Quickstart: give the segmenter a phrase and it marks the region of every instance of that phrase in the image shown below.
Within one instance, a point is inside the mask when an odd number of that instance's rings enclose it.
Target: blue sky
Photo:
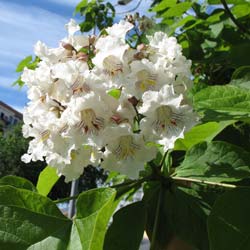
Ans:
[[[26,94],[26,89],[25,87],[20,90],[18,87],[12,87],[11,84],[20,76],[15,71],[16,66],[20,60],[29,55],[33,55],[33,45],[39,40],[46,43],[49,47],[57,47],[59,41],[67,35],[64,26],[73,16],[74,8],[80,0],[0,0],[0,76],[0,100],[15,108],[21,112],[28,101]],[[138,0],[133,0],[130,4],[124,7],[117,7],[117,12],[129,10],[135,6]],[[143,0],[139,10],[143,13],[149,7],[151,0]],[[113,0],[112,2],[114,5],[117,1]]]

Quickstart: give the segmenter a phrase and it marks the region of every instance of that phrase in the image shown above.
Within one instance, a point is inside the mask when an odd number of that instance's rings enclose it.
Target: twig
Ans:
[[[142,0],[139,0],[136,6],[133,8],[129,10],[121,12],[117,12],[116,14],[121,15],[122,14],[126,14],[130,12],[134,11],[139,7],[142,2]]]
[[[153,176],[151,175],[144,177],[140,179],[127,181],[122,183],[111,186],[108,187],[111,188],[120,188],[124,186],[129,186],[127,187],[133,188],[133,187],[141,184],[146,181],[153,179]],[[81,193],[78,194],[73,196],[72,196],[56,200],[54,200],[54,203],[61,203],[72,200],[77,199]]]
[[[162,201],[163,188],[161,186],[160,188],[159,195],[158,197],[156,211],[154,224],[153,229],[152,238],[150,246],[150,250],[156,250],[157,239],[156,239],[158,227],[159,226],[160,212],[161,205]]]
[[[226,2],[226,0],[221,0],[222,5],[224,6],[225,10],[231,19],[234,23],[239,29],[241,32],[245,33],[250,34],[249,30],[248,30],[242,25],[238,21],[234,16],[230,10]]]

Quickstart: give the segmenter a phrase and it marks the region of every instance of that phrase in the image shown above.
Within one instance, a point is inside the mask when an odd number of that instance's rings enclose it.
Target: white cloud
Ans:
[[[21,89],[18,85],[14,86],[13,87],[13,83],[17,80],[18,76],[14,77],[6,77],[0,76],[0,87],[3,87],[5,89],[10,89],[14,91],[22,92],[26,92],[27,91],[27,87],[25,86],[24,85]]]
[[[49,2],[52,2],[57,4],[70,6],[74,7],[80,2],[82,1],[80,0],[49,0]]]
[[[12,83],[17,79],[9,77],[4,77],[0,76],[0,86],[6,88],[13,88],[12,85]]]
[[[5,1],[6,2],[0,2],[0,24],[1,28],[0,47],[0,98],[6,100],[10,103],[16,105],[20,111],[27,101],[25,92],[27,91],[26,86],[21,89],[17,86],[12,87],[12,83],[18,78],[18,74],[15,72],[16,66],[20,60],[33,53],[33,47],[37,40],[41,40],[50,46],[56,46],[61,39],[67,35],[63,25],[69,21],[66,18],[38,7],[30,6],[23,6]]]
[[[0,2],[0,24],[1,28],[0,49],[0,61],[11,61],[17,62],[22,58],[32,53],[34,44],[38,40],[42,40],[50,46],[57,46],[58,41],[60,41],[66,34],[66,32],[63,25],[69,21],[66,18],[38,7],[28,6],[25,7],[20,5],[7,2]]]

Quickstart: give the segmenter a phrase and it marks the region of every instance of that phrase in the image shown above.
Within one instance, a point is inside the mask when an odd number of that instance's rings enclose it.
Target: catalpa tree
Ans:
[[[114,24],[115,9],[111,3],[84,0],[75,8],[83,17],[84,21],[78,25],[72,18],[66,26],[69,35],[60,41],[57,48],[49,48],[39,40],[35,46],[35,59],[28,57],[17,66],[22,73],[17,83],[27,85],[29,102],[24,112],[23,136],[31,139],[27,153],[22,156],[22,161],[27,162],[41,160],[49,165],[41,174],[36,188],[26,180],[18,177],[8,176],[0,179],[1,214],[0,239],[1,249],[66,250],[119,250],[138,250],[145,230],[149,238],[151,250],[177,249],[218,250],[250,249],[250,219],[248,215],[250,188],[250,151],[249,128],[250,106],[249,78],[250,61],[247,53],[250,49],[249,40],[250,36],[249,27],[250,3],[246,1],[223,1],[211,0],[207,2],[185,1],[152,1],[151,11],[155,13],[155,20],[135,13]],[[109,172],[109,177],[103,186],[59,200],[50,200],[46,196],[61,175],[65,176],[67,182],[77,180],[88,165],[100,167]],[[68,218],[60,212],[55,204],[76,199],[76,215],[72,218]],[[122,201],[126,201],[127,206],[117,209]],[[91,30],[95,31],[93,35],[81,34]],[[144,194],[134,199],[138,190]],[[131,1],[120,1],[121,5]]]

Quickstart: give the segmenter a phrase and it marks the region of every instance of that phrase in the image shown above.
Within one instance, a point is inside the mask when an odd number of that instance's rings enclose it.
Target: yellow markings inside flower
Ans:
[[[146,70],[142,70],[136,73],[138,74],[136,74],[138,81],[137,79],[136,86],[138,87],[143,91],[151,90],[156,84],[156,75],[152,74],[151,74]]]
[[[107,73],[113,76],[119,74],[117,73],[122,72],[122,62],[116,57],[112,55],[111,55],[107,57],[103,60],[103,66]]]
[[[49,139],[50,133],[50,131],[48,130],[46,130],[40,133],[40,140],[43,142]]]
[[[76,125],[81,129],[82,129],[84,133],[89,134],[97,134],[97,133],[104,125],[104,119],[101,117],[97,117],[95,113],[92,109],[86,109],[81,111],[81,122],[80,122]]]
[[[132,157],[134,156],[136,152],[140,147],[138,144],[134,143],[133,138],[133,137],[129,135],[127,136],[121,136],[119,139],[119,143],[117,147],[116,148],[113,153],[114,153],[119,160],[123,160],[129,158],[127,157]]]
[[[172,107],[166,106],[168,105],[163,105],[156,109],[156,119],[153,123],[153,125],[156,131],[161,132],[168,129],[171,126],[177,126],[176,121],[173,117],[173,113],[174,114],[171,108]]]
[[[77,156],[77,151],[76,150],[72,150],[70,153],[71,160],[75,160]]]

